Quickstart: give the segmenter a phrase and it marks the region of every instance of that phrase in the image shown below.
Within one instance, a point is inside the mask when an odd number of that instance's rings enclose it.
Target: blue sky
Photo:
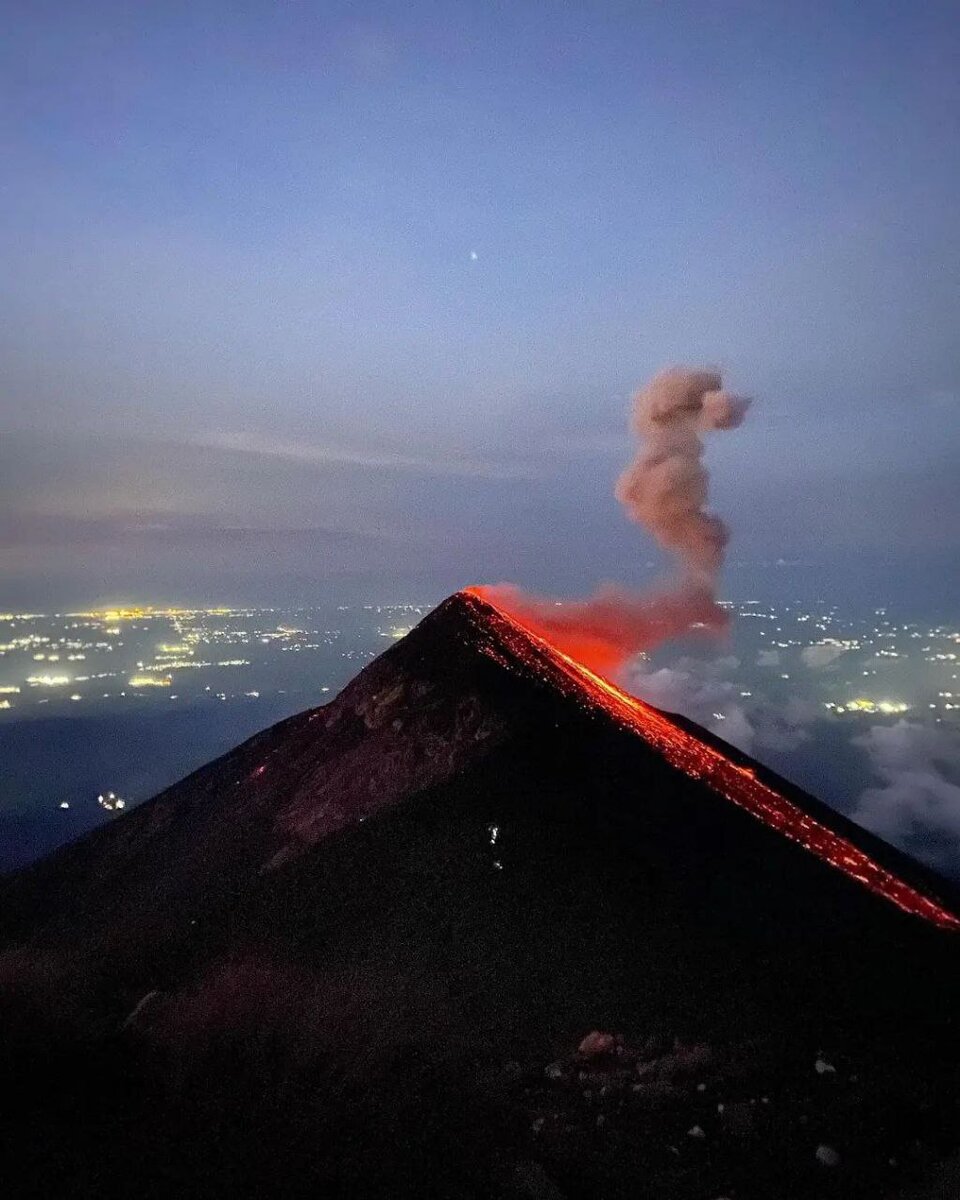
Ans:
[[[579,591],[600,576],[632,578],[657,556],[639,531],[623,523],[610,484],[631,450],[625,422],[631,390],[664,364],[711,364],[758,400],[745,427],[710,448],[717,505],[734,524],[734,558],[920,556],[949,573],[957,568],[960,514],[955,465],[960,442],[960,244],[957,239],[960,22],[951,3],[568,4],[48,3],[12,4],[0,57],[0,300],[0,575],[17,595],[165,588],[166,594],[269,588],[270,579],[468,582],[474,573]]]

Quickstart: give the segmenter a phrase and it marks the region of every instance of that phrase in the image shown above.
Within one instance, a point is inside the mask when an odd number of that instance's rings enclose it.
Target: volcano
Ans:
[[[960,993],[960,901],[944,881],[692,723],[638,702],[471,589],[451,597],[359,675],[333,702],[272,727],[120,819],[0,883],[0,1015],[3,1021],[1,1103],[9,1195],[600,1197],[898,1196],[951,1173],[959,1132],[955,1014]]]

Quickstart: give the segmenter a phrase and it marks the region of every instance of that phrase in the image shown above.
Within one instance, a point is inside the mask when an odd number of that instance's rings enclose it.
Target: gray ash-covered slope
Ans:
[[[695,727],[625,699],[475,595],[459,592],[368,668],[333,702],[269,729],[116,822],[2,884],[0,990],[6,1027],[2,1116],[18,1181],[42,1195],[69,1183],[73,1193],[246,1194],[492,1195],[647,1196],[894,1195],[931,1159],[950,1150],[955,1121],[958,936],[945,883]],[[592,1027],[624,1035],[606,1057],[577,1059],[575,1046]],[[816,1158],[821,1144],[841,1155],[837,1166]]]

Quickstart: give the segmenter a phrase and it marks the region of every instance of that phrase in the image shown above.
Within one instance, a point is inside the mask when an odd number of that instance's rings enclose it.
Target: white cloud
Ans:
[[[844,647],[835,643],[826,642],[804,647],[801,651],[800,656],[803,663],[810,668],[815,669],[826,667],[846,652]]]
[[[950,777],[960,774],[960,736],[951,730],[901,720],[891,726],[874,725],[853,743],[865,749],[875,774],[883,781],[883,786],[867,788],[859,798],[853,819],[879,835],[904,845],[920,856],[936,863],[948,861],[955,856],[960,838],[960,786]]]
[[[747,753],[762,750],[789,751],[810,736],[805,727],[820,715],[815,706],[792,699],[781,705],[774,705],[765,696],[754,693],[745,696],[739,686],[729,680],[741,665],[735,657],[711,660],[681,659],[675,667],[646,672],[641,669],[630,678],[629,685],[632,692],[659,708],[679,713]]]

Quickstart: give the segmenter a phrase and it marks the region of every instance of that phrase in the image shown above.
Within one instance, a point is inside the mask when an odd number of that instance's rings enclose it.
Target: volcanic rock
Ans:
[[[106,827],[0,883],[0,1123],[6,1195],[495,1197],[555,1186],[574,1197],[883,1197],[914,1181],[958,1146],[958,900],[945,882],[698,727],[633,700],[476,595],[458,592],[366,669],[330,704],[277,724]],[[615,1053],[572,1052],[588,1029],[623,1031]],[[813,1152],[843,1129],[842,1160],[827,1173]],[[811,1069],[826,1046],[844,1070],[822,1077]],[[143,1018],[121,1025],[146,994],[155,993]]]

